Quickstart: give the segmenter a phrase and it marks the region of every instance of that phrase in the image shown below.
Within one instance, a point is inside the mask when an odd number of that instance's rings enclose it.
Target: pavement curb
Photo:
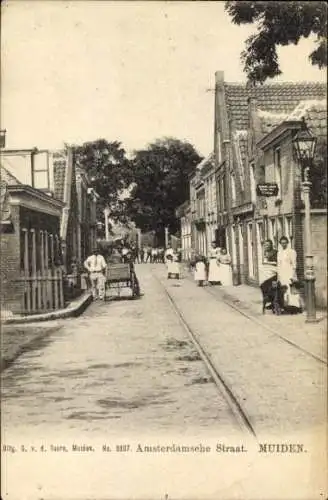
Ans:
[[[91,292],[85,292],[82,296],[75,300],[70,303],[65,309],[61,309],[57,311],[35,315],[27,316],[19,316],[0,320],[3,325],[14,324],[22,324],[40,322],[53,320],[79,316],[88,306],[92,301],[92,296]]]

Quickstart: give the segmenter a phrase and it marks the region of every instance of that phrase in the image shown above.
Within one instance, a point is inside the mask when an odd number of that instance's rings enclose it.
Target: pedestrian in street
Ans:
[[[268,239],[264,242],[263,257],[263,261],[260,267],[260,274],[259,278],[262,295],[262,312],[264,315],[267,305],[269,304],[273,313],[280,313],[283,307],[283,295],[281,286],[278,282],[277,273],[277,250],[274,249],[272,240]]]
[[[140,286],[138,278],[135,271],[135,265],[134,267],[135,259],[133,253],[131,249],[130,248],[125,258],[125,263],[129,263],[130,267],[131,276],[133,277],[133,290],[135,294],[136,297],[140,297],[141,292],[140,291]]]
[[[158,253],[158,262],[163,263],[165,263],[165,252],[164,248],[160,247],[162,248],[159,248]]]
[[[105,276],[104,274],[107,266],[104,257],[100,253],[98,248],[94,248],[92,254],[84,261],[84,266],[89,273],[89,277],[91,284],[92,295],[94,300],[101,299],[102,301],[105,297]]]
[[[179,263],[175,254],[169,254],[166,259],[167,271],[167,278],[169,279],[174,275],[176,279],[180,279],[180,268]]]
[[[215,241],[213,241],[209,253],[208,257],[209,263],[209,268],[208,281],[212,286],[221,282],[220,267],[219,259],[220,255],[220,248],[217,246]]]
[[[232,278],[232,274],[231,257],[227,252],[226,248],[222,248],[220,252],[219,258],[220,280],[221,284],[224,286],[232,286],[233,282]]]
[[[152,249],[149,245],[149,247],[147,247],[146,252],[146,264],[147,262],[152,263]]]
[[[152,248],[151,251],[151,261],[152,263],[156,263],[157,261],[157,248]]]
[[[168,257],[171,256],[173,261],[174,251],[174,250],[170,243],[169,244],[165,251],[164,256],[164,261],[167,262]]]
[[[301,309],[302,307],[300,295],[295,293],[295,289],[291,290],[294,283],[297,283],[297,277],[296,270],[297,256],[296,251],[289,246],[289,241],[286,236],[282,236],[279,241],[280,245],[278,250],[277,261],[277,269],[278,279],[281,285],[286,288],[284,296],[284,301],[285,305],[293,305],[296,303],[298,308]],[[298,295],[298,297],[292,297],[292,295]]]
[[[194,263],[194,279],[197,283],[197,285],[201,287],[203,286],[205,281],[206,281],[206,258],[203,256],[196,256]]]

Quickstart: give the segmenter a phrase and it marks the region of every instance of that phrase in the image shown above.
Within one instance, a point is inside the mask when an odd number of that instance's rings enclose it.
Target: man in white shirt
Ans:
[[[84,266],[89,273],[91,283],[93,299],[96,300],[98,299],[103,300],[105,296],[105,278],[104,273],[106,269],[107,265],[105,260],[103,256],[99,252],[98,248],[95,248],[90,256],[84,261]]]

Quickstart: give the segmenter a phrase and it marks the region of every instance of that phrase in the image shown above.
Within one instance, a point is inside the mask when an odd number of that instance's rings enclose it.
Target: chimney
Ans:
[[[215,74],[215,82],[216,84],[220,84],[224,83],[224,71],[216,71]]]

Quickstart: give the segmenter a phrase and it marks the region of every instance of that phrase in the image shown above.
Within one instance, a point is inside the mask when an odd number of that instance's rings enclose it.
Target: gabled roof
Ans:
[[[317,82],[288,83],[284,83],[266,84],[259,86],[247,88],[245,84],[229,83],[224,83],[225,97],[227,108],[228,116],[233,122],[234,129],[240,130],[247,129],[248,125],[248,97],[256,98],[257,105],[261,110],[268,111],[272,113],[291,113],[296,106],[302,101],[312,99],[326,99],[326,84]]]
[[[21,185],[22,183],[12,174],[4,167],[1,164],[0,166],[0,179],[3,183],[4,182],[9,185]]]

